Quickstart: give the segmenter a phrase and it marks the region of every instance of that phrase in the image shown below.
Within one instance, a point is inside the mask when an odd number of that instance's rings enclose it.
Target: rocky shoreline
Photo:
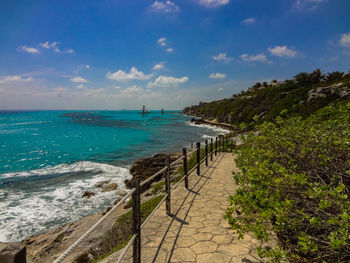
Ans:
[[[105,214],[113,207],[111,206],[101,213],[94,214],[80,219],[74,222],[63,225],[57,228],[52,229],[45,233],[31,236],[21,242],[11,243],[0,243],[1,252],[14,256],[18,253],[23,253],[24,248],[26,251],[27,262],[51,262],[61,254],[71,245]],[[67,260],[72,262],[85,251],[92,247],[97,246],[104,234],[108,232],[117,217],[129,211],[130,208],[127,202],[118,208],[94,231],[74,250]],[[165,166],[165,159],[168,154],[157,154],[151,157],[140,159],[133,164],[130,169],[130,173],[133,177],[125,182],[126,187],[131,190],[133,179],[137,177],[142,181],[148,178]],[[152,192],[152,186],[156,184],[162,179],[163,175],[161,174],[141,188],[142,192],[141,200],[146,201],[158,193]],[[99,182],[95,185],[96,189],[101,189],[102,192],[113,191],[117,189],[118,185],[105,180]],[[116,205],[127,192],[121,189],[116,192],[116,197],[112,205]],[[84,192],[81,198],[90,198],[96,195],[97,191],[90,190]],[[181,153],[170,153],[170,163],[181,157]],[[183,164],[181,162],[176,166],[172,167],[171,172],[174,176],[175,171]]]
[[[52,229],[45,233],[31,236],[21,242],[13,243],[0,243],[1,247],[1,251],[9,250],[9,254],[16,254],[16,251],[23,253],[24,248],[26,251],[27,262],[51,262],[61,254],[71,245],[105,214],[113,207],[111,206],[103,212],[84,217],[74,222],[63,225],[57,228]],[[97,246],[102,238],[110,229],[117,218],[131,209],[127,202],[118,208],[95,230],[79,245],[67,259],[70,262],[74,262],[76,258],[93,247]],[[125,180],[125,184],[128,189],[132,188],[134,178],[138,177],[142,182],[157,172],[165,166],[165,159],[167,155],[163,153],[138,160],[131,166],[130,171],[132,178]],[[164,174],[161,174],[141,188],[142,193],[141,200],[146,201],[163,191],[163,186],[160,182]],[[217,123],[202,119],[193,119],[192,123],[200,125],[203,124],[215,126],[232,131],[236,131],[235,127],[227,124]],[[105,180],[99,182],[95,185],[96,189],[101,189],[101,192],[114,191],[118,188],[117,184]],[[116,192],[116,197],[112,205],[116,205],[127,192],[121,189]],[[176,173],[177,169],[182,165],[182,161],[171,168],[172,179],[181,175]],[[90,198],[96,195],[97,191],[90,190],[84,192],[81,198]],[[169,153],[171,163],[181,157],[183,153]],[[155,190],[154,186],[160,185]]]

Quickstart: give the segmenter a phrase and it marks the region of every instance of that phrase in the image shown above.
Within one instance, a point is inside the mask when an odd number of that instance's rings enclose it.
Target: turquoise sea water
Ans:
[[[175,112],[168,112],[164,115],[155,111],[145,116],[136,111],[53,111],[11,112],[0,112],[0,241],[18,241],[26,237],[103,210],[112,204],[120,189],[125,189],[124,180],[131,177],[128,171],[129,166],[137,159],[161,152],[180,151],[182,147],[189,147],[192,141],[201,141],[224,131],[206,126],[199,127],[190,124],[190,118]],[[103,193],[95,187],[96,183],[103,180],[109,180],[118,184],[118,190]],[[80,198],[85,190],[90,190],[97,192],[95,196],[89,199]]]

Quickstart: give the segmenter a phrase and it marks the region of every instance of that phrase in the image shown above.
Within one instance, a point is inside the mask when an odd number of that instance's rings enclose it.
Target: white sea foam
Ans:
[[[131,177],[127,168],[117,167],[111,165],[91,162],[79,162],[69,165],[60,165],[36,170],[29,172],[6,174],[7,177],[15,176],[19,174],[22,176],[29,176],[34,174],[41,175],[46,175],[52,173],[59,173],[74,172],[72,176],[51,184],[42,184],[40,187],[40,180],[37,185],[37,188],[28,193],[28,189],[24,190],[8,187],[0,189],[0,242],[7,242],[19,241],[31,235],[42,232],[69,222],[77,220],[85,216],[101,211],[111,204],[116,197],[119,190],[126,189],[124,180]],[[117,190],[109,192],[102,192],[100,188],[96,188],[96,184],[103,180],[109,180],[118,185]],[[83,193],[88,190],[93,191],[96,195],[88,199],[82,198]],[[93,172],[84,177],[83,173],[93,171]],[[74,173],[79,172],[79,176],[75,178]]]
[[[185,122],[189,125],[195,127],[200,127],[210,129],[218,133],[219,134],[226,134],[230,133],[230,130],[222,128],[217,126],[205,124],[195,124],[189,121],[187,122]]]

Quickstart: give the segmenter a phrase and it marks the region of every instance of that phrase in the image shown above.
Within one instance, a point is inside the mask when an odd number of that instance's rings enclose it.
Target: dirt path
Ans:
[[[255,249],[258,244],[257,240],[247,235],[244,240],[239,240],[223,217],[225,210],[229,205],[228,201],[229,195],[234,193],[235,187],[233,180],[232,171],[236,168],[232,154],[228,153],[221,153],[214,162],[209,162],[209,168],[201,165],[201,175],[197,176],[195,172],[190,175],[189,180],[190,192],[181,185],[171,193],[171,202],[172,216],[167,216],[165,210],[165,203],[162,204],[142,230],[142,247],[141,256],[142,262],[237,262],[254,263],[263,262],[256,254]],[[122,262],[132,262],[132,246],[128,251]],[[121,251],[117,251],[119,252],[102,261],[103,263],[114,262]]]

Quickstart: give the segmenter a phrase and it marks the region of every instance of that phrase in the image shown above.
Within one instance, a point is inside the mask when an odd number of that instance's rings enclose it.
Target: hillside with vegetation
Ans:
[[[251,123],[254,117],[259,119],[260,122],[273,120],[283,110],[287,110],[288,116],[307,116],[319,109],[331,103],[347,99],[350,95],[350,71],[348,74],[338,71],[324,74],[319,68],[310,73],[302,72],[290,79],[283,81],[274,80],[270,83],[258,83],[239,94],[235,94],[230,98],[209,102],[200,102],[199,105],[194,105],[186,108],[182,111],[189,115],[201,117],[205,119],[232,124]]]
[[[240,171],[234,174],[234,181],[238,187],[234,195],[230,196],[230,205],[225,216],[234,230],[242,238],[248,233],[252,233],[262,242],[257,252],[268,262],[329,262],[350,262],[350,73],[336,72],[325,74],[317,69],[310,73],[299,73],[291,79],[282,82],[274,81],[270,83],[257,83],[246,91],[223,100],[204,103],[184,109],[185,113],[211,120],[233,124],[242,127],[249,127],[250,132],[240,136],[243,144],[234,148],[236,164]],[[265,246],[277,239],[274,246]]]
[[[329,262],[350,262],[350,101],[345,101],[333,106],[327,106],[317,111],[306,118],[299,117],[285,118],[285,111],[272,122],[266,122],[255,127],[260,133],[250,132],[243,140],[243,145],[235,151],[237,167],[242,171],[235,174],[234,179],[238,187],[235,194],[230,197],[231,205],[227,211],[226,217],[233,228],[242,238],[244,233],[253,233],[263,244],[277,236],[279,244],[266,250],[262,245],[258,250],[261,256],[268,258],[273,262]]]

